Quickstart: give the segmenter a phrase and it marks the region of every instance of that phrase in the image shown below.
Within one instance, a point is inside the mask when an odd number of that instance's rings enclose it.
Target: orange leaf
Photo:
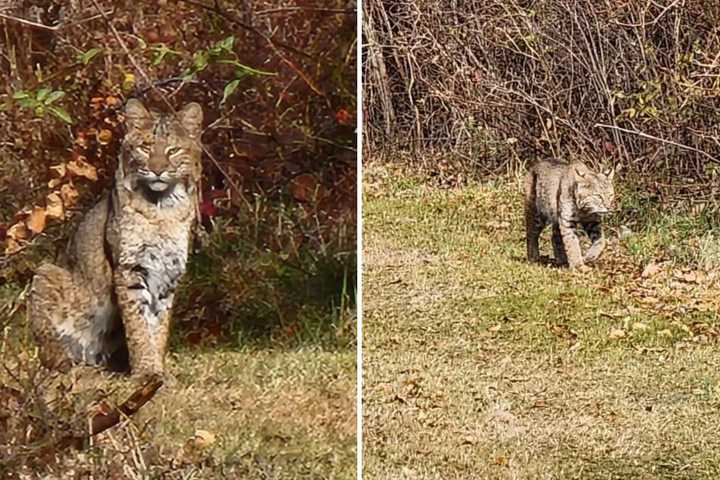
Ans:
[[[50,167],[49,169],[57,174],[58,177],[61,178],[65,176],[67,168],[66,169],[66,164],[62,163],[61,164],[55,165]]]
[[[311,200],[315,197],[318,184],[314,176],[310,174],[301,174],[292,180],[289,186],[290,193],[296,201],[307,202]]]
[[[69,172],[76,176],[83,177],[96,182],[98,178],[96,168],[92,165],[84,161],[85,157],[79,155],[76,159],[67,164],[67,168]]]
[[[64,219],[64,206],[63,201],[61,195],[57,192],[52,192],[47,196],[46,201],[46,211],[47,217],[51,218],[60,219]]]
[[[46,225],[46,213],[45,209],[41,207],[35,206],[31,214],[26,220],[26,224],[27,228],[35,234],[41,233],[44,229]]]
[[[75,188],[72,184],[64,184],[61,188],[60,193],[63,203],[66,207],[70,208],[74,206],[78,198],[79,194]]]
[[[17,241],[24,240],[28,239],[30,237],[30,233],[26,226],[23,222],[18,222],[12,226],[7,230],[6,234],[9,239]]]
[[[97,137],[98,142],[102,145],[106,145],[110,143],[112,139],[112,135],[113,136],[111,131],[107,129],[103,129],[98,132]]]

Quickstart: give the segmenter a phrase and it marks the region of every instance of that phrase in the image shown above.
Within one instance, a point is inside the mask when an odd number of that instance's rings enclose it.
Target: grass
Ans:
[[[634,234],[619,241],[620,220],[609,225],[610,244],[603,258],[589,272],[579,273],[525,262],[520,181],[511,179],[450,189],[435,188],[416,176],[384,165],[370,164],[365,173],[364,232],[364,470],[366,479],[712,479],[720,477],[720,441],[716,434],[720,389],[720,361],[717,356],[719,275],[693,247],[714,235],[713,226],[678,213],[631,225]],[[550,242],[546,232],[541,247],[550,255]]]
[[[168,364],[169,380],[139,413],[106,433],[98,435],[80,451],[69,450],[51,458],[34,458],[26,467],[3,468],[2,455],[4,432],[0,432],[0,478],[65,478],[73,471],[81,478],[184,479],[252,478],[265,479],[355,479],[355,408],[356,390],[353,304],[349,300],[355,286],[343,281],[350,273],[337,274],[337,264],[316,263],[305,268],[311,274],[293,288],[292,281],[302,277],[294,271],[279,271],[277,259],[269,254],[251,259],[226,254],[222,263],[216,247],[209,246],[210,255],[195,255],[182,294]],[[67,375],[50,375],[38,366],[36,347],[27,328],[22,281],[0,283],[0,429],[8,411],[35,431],[52,423],[52,418],[66,422],[87,410],[94,400],[108,396],[111,403],[124,401],[136,385],[130,377],[108,375],[88,368],[77,368]],[[6,385],[42,398],[50,404],[51,415],[33,402],[20,406],[20,414],[8,407],[1,388]],[[264,296],[269,303],[275,298],[285,297],[265,310],[251,310]],[[262,321],[268,323],[252,329],[252,325]],[[247,266],[245,275],[241,275],[242,263]]]

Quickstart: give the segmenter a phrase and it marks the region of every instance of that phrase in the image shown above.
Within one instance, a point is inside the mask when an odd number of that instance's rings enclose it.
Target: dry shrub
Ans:
[[[368,45],[364,60],[366,148],[374,152],[388,148],[445,154],[475,173],[492,174],[514,170],[537,156],[580,157],[588,161],[621,164],[632,179],[664,194],[688,192],[708,200],[718,198],[715,183],[720,162],[720,138],[716,121],[720,94],[720,64],[716,55],[720,45],[720,4],[709,0],[683,0],[671,2],[636,2],[555,0],[539,1],[370,0],[364,3],[363,36]],[[430,155],[430,167],[435,168],[437,157]]]
[[[127,97],[138,97],[154,108],[169,110],[195,100],[203,105],[205,117],[201,218],[203,236],[210,232],[210,256],[222,255],[223,265],[248,281],[266,282],[274,296],[299,299],[287,309],[298,310],[305,278],[318,274],[328,262],[336,265],[327,283],[339,276],[353,282],[355,265],[355,7],[347,0],[314,3],[298,0],[280,6],[271,1],[99,1],[83,2],[27,0],[0,3],[0,132],[0,248],[0,282],[27,283],[39,260],[62,248],[74,222],[109,187],[123,130],[122,106]],[[302,264],[308,275],[296,277],[297,285],[278,284],[274,268],[259,269],[248,264],[260,255],[269,265]],[[191,298],[210,299],[222,278],[218,276],[215,283],[194,288],[192,276],[188,287]],[[323,305],[331,330],[335,299],[355,290],[336,287]],[[213,310],[202,314],[202,305],[183,305],[199,322],[216,321]],[[235,303],[237,313],[258,298],[236,292],[226,300]],[[244,322],[237,316],[223,322]]]

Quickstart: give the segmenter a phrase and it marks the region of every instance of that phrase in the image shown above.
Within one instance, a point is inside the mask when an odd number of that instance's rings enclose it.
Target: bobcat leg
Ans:
[[[526,206],[526,241],[527,257],[529,262],[536,263],[540,262],[539,241],[540,235],[545,226],[544,222],[541,221],[535,209],[531,206]]]
[[[583,260],[587,263],[591,263],[597,260],[602,253],[606,245],[606,241],[603,235],[601,226],[599,222],[591,222],[593,223],[584,224],[583,227],[593,243],[586,253]]]
[[[50,264],[43,264],[38,269],[33,279],[28,308],[31,329],[40,346],[39,353],[41,362],[48,368],[66,371],[73,364],[105,365],[118,346],[117,341],[113,337],[113,310],[110,298],[98,298],[83,286],[77,285],[71,273],[63,268]]]
[[[133,374],[146,375],[162,375],[164,371],[164,355],[167,348],[167,343],[169,328],[169,311],[168,296],[158,295],[155,281],[146,268],[139,265],[130,266],[122,266],[116,271],[115,280],[118,303],[120,305],[128,349],[130,366]]]
[[[563,266],[568,264],[568,260],[565,249],[560,229],[556,224],[553,227],[552,241],[555,259],[559,266]]]
[[[567,258],[568,266],[572,269],[578,268],[583,266],[583,258],[578,237],[573,227],[572,222],[565,220],[561,217],[559,221],[559,228],[560,234]]]

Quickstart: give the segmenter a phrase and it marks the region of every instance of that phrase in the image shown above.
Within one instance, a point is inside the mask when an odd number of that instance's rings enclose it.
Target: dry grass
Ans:
[[[647,251],[656,239],[612,240],[605,258],[588,273],[576,274],[546,266],[530,265],[525,261],[519,183],[511,181],[441,191],[386,166],[369,164],[365,174],[364,341],[365,479],[714,479],[720,477],[720,442],[717,433],[720,398],[720,358],[717,353],[718,274],[697,270],[668,259],[656,273],[641,276]]]
[[[308,346],[298,350],[277,350],[215,351],[185,350],[172,353],[169,359],[170,380],[149,404],[130,420],[92,439],[92,444],[80,451],[73,450],[24,468],[4,469],[0,462],[0,478],[56,479],[75,478],[143,479],[149,478],[191,479],[246,478],[271,479],[349,479],[355,477],[355,352],[327,352]],[[111,392],[110,398],[119,399],[126,397],[133,384],[127,377],[113,377],[88,369],[77,369],[69,375],[46,383],[45,392],[55,391],[60,384],[73,387],[72,397],[77,404],[88,401],[100,389]],[[16,348],[23,346],[23,342],[7,341],[3,362],[11,365],[10,371],[0,372],[0,384],[18,385],[9,373],[36,369],[32,354],[19,357],[30,367],[15,368]]]

